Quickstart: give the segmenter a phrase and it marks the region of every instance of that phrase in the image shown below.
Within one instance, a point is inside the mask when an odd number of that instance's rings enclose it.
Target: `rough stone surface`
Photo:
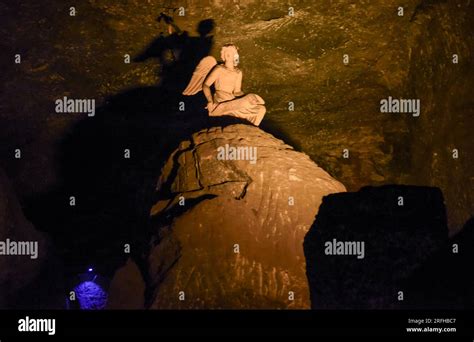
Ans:
[[[125,64],[121,57],[126,52],[133,58],[146,49],[166,29],[155,20],[161,11],[175,18],[177,26],[197,38],[196,28],[201,19],[215,19],[216,26],[212,36],[212,54],[217,57],[223,44],[233,42],[239,46],[244,76],[244,90],[260,94],[265,100],[268,111],[261,127],[305,153],[353,192],[366,185],[411,184],[440,187],[444,194],[453,232],[461,227],[474,211],[474,164],[469,157],[474,151],[471,136],[474,117],[472,102],[473,76],[474,2],[462,0],[443,1],[421,0],[348,1],[344,0],[318,1],[263,1],[259,0],[219,1],[186,1],[186,16],[179,17],[175,10],[184,5],[182,0],[152,1],[135,0],[121,1],[103,0],[77,1],[80,20],[71,25],[64,17],[71,5],[68,1],[4,1],[0,5],[3,14],[1,30],[3,53],[0,59],[7,66],[18,51],[28,51],[33,58],[22,58],[22,64],[14,68],[4,68],[0,77],[4,85],[0,97],[1,135],[0,158],[8,167],[22,193],[34,193],[57,182],[56,167],[57,143],[83,115],[52,115],[54,100],[62,96],[97,99],[97,103],[131,88],[141,92],[163,80],[159,70],[167,63],[156,58],[140,63]],[[421,99],[422,114],[417,118],[379,113],[379,102],[388,96]],[[20,147],[29,157],[11,164],[11,150]],[[128,105],[134,111],[157,94],[151,93]],[[341,158],[342,149],[350,150],[350,159]],[[459,54],[459,64],[450,63],[453,53]],[[288,101],[295,102],[295,111],[288,112]],[[460,158],[452,159],[453,148],[459,149]],[[397,16],[398,6],[404,6],[404,17]],[[343,65],[343,54],[349,54],[349,64]],[[287,15],[290,3],[295,12],[293,17]],[[17,94],[28,94],[29,101]]]
[[[395,186],[366,187],[357,192],[331,195],[324,199],[314,224],[305,238],[304,248],[313,309],[365,309],[396,308],[404,303],[398,301],[398,291],[404,291],[404,297],[411,296],[402,284],[424,263],[448,241],[448,234],[445,209],[441,191],[437,188],[393,185]],[[365,255],[362,260],[353,255],[325,255],[325,243],[334,239],[338,241],[359,241],[365,243]],[[403,197],[403,206],[399,206],[400,197]]]
[[[77,298],[78,303],[81,310],[101,310],[105,308],[107,301],[107,294],[101,286],[97,283],[93,281],[86,281],[79,284],[74,288]]]
[[[378,1],[298,1],[293,4],[295,16],[288,16],[288,1],[242,0],[231,4],[226,1],[187,1],[185,17],[176,16],[176,9],[184,4],[182,0],[152,1],[81,0],[77,2],[78,16],[73,26],[64,16],[72,4],[55,0],[33,1],[0,1],[2,15],[0,64],[11,66],[14,54],[22,53],[22,63],[2,69],[0,100],[0,161],[22,199],[37,194],[42,205],[33,208],[41,217],[28,216],[38,228],[65,242],[57,245],[70,264],[87,264],[101,261],[112,269],[124,261],[121,246],[126,242],[141,240],[143,224],[136,217],[148,216],[148,202],[144,200],[148,175],[159,176],[147,159],[162,154],[165,159],[169,153],[162,142],[176,139],[191,126],[187,115],[196,116],[189,108],[202,108],[206,105],[193,106],[190,98],[185,100],[187,112],[178,112],[176,104],[181,101],[171,89],[188,80],[179,63],[182,56],[198,57],[197,47],[210,47],[209,53],[217,57],[222,44],[233,42],[239,46],[244,74],[244,90],[261,94],[269,111],[260,127],[305,153],[353,192],[366,185],[399,184],[429,185],[441,188],[445,197],[451,233],[457,231],[474,212],[474,175],[472,128],[474,124],[474,109],[472,105],[474,28],[473,1],[392,0]],[[63,96],[80,99],[97,99],[98,113],[95,121],[84,115],[55,115],[54,101]],[[421,117],[380,113],[379,101],[387,96],[421,99]],[[133,60],[157,41],[169,56],[169,45],[176,49],[177,65],[157,54],[141,62],[124,63],[122,56],[127,52]],[[179,28],[187,32],[194,43],[172,45],[176,37],[168,36],[166,26],[156,21],[160,12],[174,17]],[[63,194],[69,196],[73,189],[84,195],[79,210],[63,207]],[[195,28],[206,18],[215,20],[215,31],[202,39]],[[165,271],[173,263],[159,256],[166,251],[154,251],[153,264]],[[41,193],[62,186],[57,197],[60,207],[53,205]],[[115,152],[128,147],[132,149],[132,160],[117,160]],[[76,132],[72,150],[64,141],[71,131]],[[21,148],[23,159],[12,159],[12,150]],[[169,112],[161,104],[163,96],[175,109]],[[397,16],[397,6],[404,6],[404,17]],[[459,64],[451,63],[454,52],[459,55]],[[233,182],[236,194],[242,189],[238,182]],[[343,64],[343,54],[349,54],[349,64]],[[287,111],[290,100],[295,104],[294,111]],[[344,148],[351,154],[349,158],[342,158]],[[169,249],[166,254],[179,254],[179,250]],[[453,158],[453,149],[459,150],[459,158]],[[85,127],[78,130],[76,124],[86,122]],[[64,155],[74,162],[69,164],[62,159]],[[73,233],[78,240],[68,244]],[[142,119],[151,112],[152,120]],[[174,139],[162,137],[165,131]],[[51,273],[60,273],[52,265]],[[206,100],[200,93],[196,100]]]
[[[10,183],[2,169],[0,169],[0,241],[5,242],[8,238],[11,241],[34,241],[38,242],[38,257],[33,259],[25,255],[20,256],[4,255],[0,255],[0,308],[7,308],[15,305],[16,295],[21,289],[25,287],[39,275],[43,263],[48,253],[48,240],[42,233],[38,232],[28,220],[24,216],[21,207]]]
[[[125,265],[117,270],[111,281],[108,294],[107,309],[144,309],[144,302],[145,284],[139,269],[134,261],[130,259],[128,259]]]
[[[149,305],[154,308],[309,308],[309,297],[302,243],[304,236],[311,225],[323,197],[331,193],[346,191],[345,187],[320,168],[306,155],[299,152],[256,127],[247,125],[232,125],[223,129],[219,127],[208,129],[195,133],[189,141],[184,141],[171,156],[165,166],[157,188],[158,199],[151,211],[156,230],[156,241],[149,254]],[[257,147],[257,162],[253,164],[246,160],[234,161],[217,159],[217,148],[224,145]],[[185,205],[181,207],[179,202],[181,195],[185,200]],[[184,300],[179,300],[180,291],[184,291]],[[292,291],[295,300],[289,300]]]

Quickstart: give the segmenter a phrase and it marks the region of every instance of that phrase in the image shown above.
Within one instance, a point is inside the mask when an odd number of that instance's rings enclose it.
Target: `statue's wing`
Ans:
[[[214,67],[217,63],[216,59],[212,56],[207,56],[202,59],[197,66],[195,70],[189,83],[186,88],[183,92],[183,95],[194,95],[202,90],[202,86],[206,77],[209,73]]]

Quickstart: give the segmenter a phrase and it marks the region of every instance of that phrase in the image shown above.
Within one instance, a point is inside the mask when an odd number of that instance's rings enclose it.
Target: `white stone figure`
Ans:
[[[232,116],[244,119],[249,121],[258,127],[266,113],[265,102],[259,95],[253,94],[244,94],[241,89],[242,83],[242,71],[237,68],[239,61],[238,48],[232,44],[225,44],[221,50],[221,54],[222,64],[218,64],[214,57],[208,56],[202,59],[196,68],[190,81],[182,95],[194,95],[202,90],[208,102],[207,107],[210,116]],[[214,95],[210,89],[213,84],[215,89]]]

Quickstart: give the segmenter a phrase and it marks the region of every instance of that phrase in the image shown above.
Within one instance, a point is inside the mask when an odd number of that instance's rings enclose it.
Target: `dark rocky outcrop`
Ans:
[[[36,280],[42,270],[42,266],[49,252],[49,240],[45,235],[37,231],[29,221],[24,217],[22,209],[10,183],[2,169],[0,169],[0,242],[6,243],[7,239],[14,243],[23,242],[37,242],[37,254],[36,258],[32,258],[28,255],[0,255],[0,309],[15,307],[17,303],[17,297],[20,291],[29,285],[32,281]]]
[[[437,251],[447,243],[448,235],[442,192],[436,188],[392,185],[394,186],[366,187],[355,193],[336,194],[325,197],[312,227],[305,238],[304,247],[307,266],[307,274],[310,286],[312,309],[356,309],[399,308],[411,294],[404,285],[409,277]],[[360,241],[365,243],[364,257],[359,259],[353,255],[330,255],[326,253],[327,242],[334,240],[342,242]],[[403,291],[403,301],[399,301],[399,291]]]
[[[474,218],[471,218],[464,226],[460,233],[453,237],[441,250],[436,253],[424,264],[415,271],[413,276],[405,281],[404,287],[410,295],[406,299],[405,307],[419,309],[419,308],[430,309],[457,309],[472,310],[474,307],[474,277],[473,272],[474,252],[473,248],[474,244]]]
[[[107,309],[144,309],[144,304],[145,284],[141,275],[140,271],[135,263],[132,259],[128,259],[125,265],[118,269],[111,281],[108,294]]]
[[[154,309],[171,308],[309,308],[308,286],[305,274],[305,263],[302,245],[304,236],[311,224],[323,197],[331,193],[345,191],[345,187],[316,165],[310,158],[256,127],[247,125],[232,125],[224,128],[218,127],[203,130],[192,135],[190,140],[182,142],[180,146],[170,157],[164,168],[157,187],[157,200],[151,211],[155,231],[152,245],[148,257],[147,305]],[[257,161],[253,164],[246,160],[217,160],[218,147],[224,145],[257,148]],[[179,204],[184,199],[184,205]]]

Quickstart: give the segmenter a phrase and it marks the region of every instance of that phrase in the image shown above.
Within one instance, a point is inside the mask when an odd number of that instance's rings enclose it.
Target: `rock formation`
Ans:
[[[21,207],[11,185],[3,171],[0,168],[0,242],[2,245],[0,257],[0,309],[15,307],[16,303],[16,295],[39,275],[43,263],[48,253],[48,239],[41,233],[35,230],[31,223],[24,216]],[[20,253],[19,242],[24,243],[28,243],[32,242],[37,243],[37,255],[12,255],[15,251],[11,248],[13,243],[17,244],[17,248],[16,252]]]
[[[175,308],[309,308],[309,300],[302,243],[304,236],[311,225],[323,197],[331,193],[346,191],[345,187],[316,165],[310,158],[256,127],[238,124],[223,128],[217,127],[203,130],[193,134],[190,140],[183,141],[166,162],[156,190],[157,200],[151,211],[155,234],[148,258],[147,305],[154,309]],[[232,160],[231,152],[224,158],[218,158],[219,151],[232,151],[233,147],[256,149],[256,163],[249,160]]]
[[[404,302],[412,299],[416,294],[407,290],[406,282],[436,252],[448,242],[448,235],[445,208],[441,191],[437,188],[392,185],[394,186],[366,187],[357,192],[331,195],[324,199],[314,224],[305,238],[304,248],[313,309],[374,309],[403,307]],[[365,247],[362,259],[357,257],[353,251],[342,248],[335,253],[328,248],[334,240],[341,243],[363,242]]]
[[[468,310],[474,308],[474,277],[472,273],[472,263],[474,259],[474,252],[472,246],[474,246],[474,218],[471,218],[464,226],[460,233],[459,233],[447,242],[444,247],[432,256],[427,262],[417,269],[413,276],[408,279],[404,282],[404,287],[409,295],[404,306],[409,309],[449,309]]]
[[[130,259],[128,259],[125,265],[117,270],[113,278],[112,278],[108,293],[107,309],[144,309],[144,303],[145,285],[140,272],[136,264]]]

